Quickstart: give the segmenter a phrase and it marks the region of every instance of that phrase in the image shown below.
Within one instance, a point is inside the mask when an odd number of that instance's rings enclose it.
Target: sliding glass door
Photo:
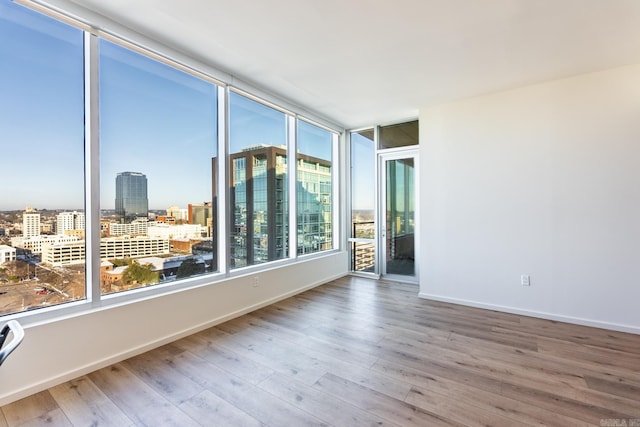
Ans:
[[[415,262],[418,252],[416,236],[418,232],[418,193],[417,189],[418,153],[418,121],[387,125],[350,132],[351,226],[349,240],[351,259],[351,269],[353,273],[379,277],[383,276],[393,280],[418,283],[418,267]]]
[[[416,254],[416,219],[417,197],[415,184],[417,156],[416,150],[404,151],[399,152],[379,154],[379,162],[381,199],[379,216],[382,220],[380,224],[380,233],[381,275],[405,281],[417,281]]]

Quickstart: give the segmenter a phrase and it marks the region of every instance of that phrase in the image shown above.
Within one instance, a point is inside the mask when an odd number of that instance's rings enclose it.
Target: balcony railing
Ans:
[[[359,240],[351,242],[351,252],[352,256],[351,265],[351,270],[359,272],[374,272],[375,266],[375,221],[354,221],[352,224],[352,231],[351,238]]]
[[[352,260],[351,267],[352,271],[365,272],[374,272],[375,262],[375,242],[352,242]]]

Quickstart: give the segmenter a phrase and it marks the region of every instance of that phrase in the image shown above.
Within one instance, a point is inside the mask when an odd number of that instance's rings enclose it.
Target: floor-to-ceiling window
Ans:
[[[285,259],[295,262],[298,255],[310,256],[337,248],[335,228],[339,183],[336,169],[339,133],[320,123],[219,81],[202,71],[60,13],[38,6],[48,16],[6,0],[0,0],[0,133],[6,186],[0,186],[0,316],[71,301],[78,310],[159,294],[168,289],[210,284],[244,272],[239,269]]]
[[[287,163],[287,119],[285,113],[237,93],[231,92],[229,98],[229,150],[231,163],[230,204],[232,211],[233,222],[231,230],[230,249],[231,268],[238,268],[280,259],[288,257],[288,240],[289,236],[288,223],[289,213]]]
[[[300,255],[331,249],[333,245],[333,204],[332,187],[333,181],[332,150],[334,134],[327,130],[301,120],[297,120],[297,181],[296,185],[297,193],[297,226],[298,230],[297,251]]]
[[[350,154],[351,162],[350,166],[351,186],[351,224],[350,231],[351,271],[358,272],[375,273],[376,260],[376,225],[375,221],[376,213],[376,164],[374,136],[374,129],[370,129],[350,133]]]
[[[99,45],[100,152],[101,238],[101,293],[108,293],[177,280],[215,270],[217,253],[213,243],[216,230],[213,178],[217,153],[217,86],[209,82],[106,40],[102,39]]]
[[[0,174],[2,181],[0,188],[0,315],[42,308],[86,298],[85,265],[84,126],[83,31],[5,0],[0,2]]]

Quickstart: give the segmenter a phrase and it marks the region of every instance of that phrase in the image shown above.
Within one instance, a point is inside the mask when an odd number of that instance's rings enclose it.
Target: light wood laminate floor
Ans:
[[[608,425],[640,425],[640,336],[418,299],[416,286],[348,276],[281,302],[5,406],[0,410],[0,426],[37,425],[72,426],[296,426],[319,425],[344,426],[432,426],[447,425],[484,426],[550,425],[559,426]]]

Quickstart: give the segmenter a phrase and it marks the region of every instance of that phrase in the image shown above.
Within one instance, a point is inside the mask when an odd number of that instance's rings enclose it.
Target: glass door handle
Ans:
[[[21,325],[16,320],[11,320],[3,327],[0,333],[0,365],[2,364],[13,350],[15,350],[22,341],[24,337],[24,331]],[[5,341],[11,331],[13,335],[12,340],[8,342],[5,347]]]

